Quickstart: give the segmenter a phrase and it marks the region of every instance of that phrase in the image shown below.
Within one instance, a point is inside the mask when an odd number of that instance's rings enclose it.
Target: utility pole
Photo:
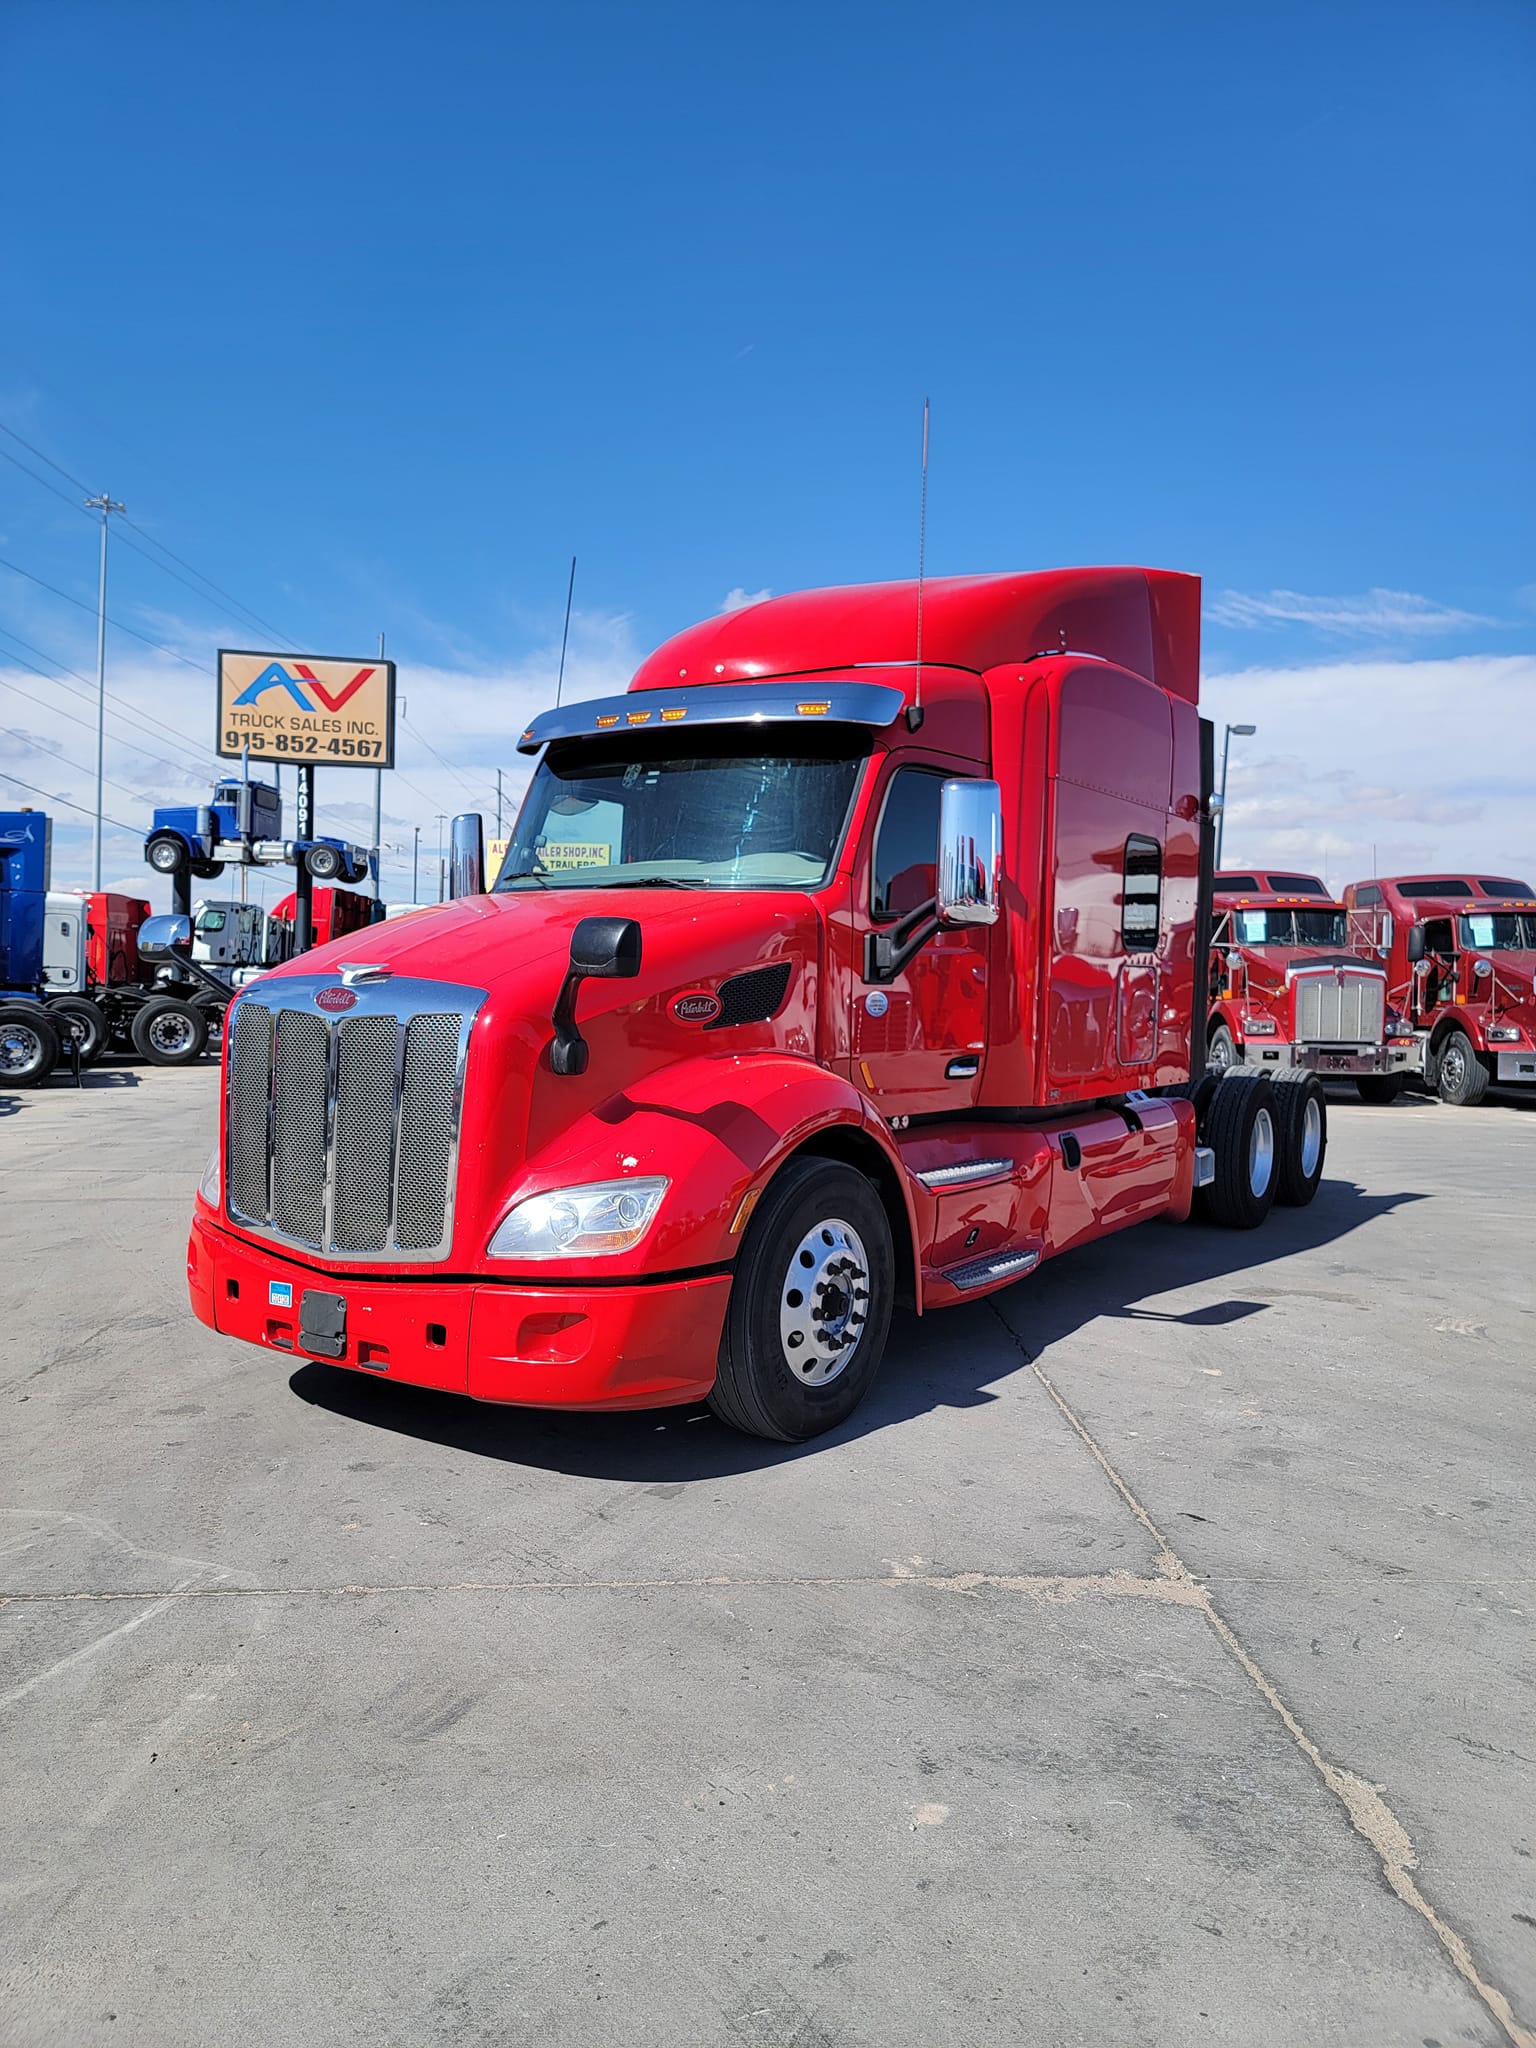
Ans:
[[[1256,726],[1250,722],[1225,725],[1223,744],[1218,808],[1216,827],[1215,864],[1218,869],[1221,865],[1224,831],[1228,760],[1231,737],[1235,734],[1239,736],[1252,736],[1256,731]]]
[[[418,901],[419,867],[419,845],[421,828],[419,824],[413,827],[414,834],[412,868],[412,885],[411,900],[413,904]]]
[[[496,818],[496,836],[499,841],[502,835],[503,807],[502,787],[503,779],[503,772],[499,767],[496,772],[497,799]]]
[[[374,869],[372,893],[374,908],[371,921],[380,922],[382,852],[381,839],[382,768],[376,768],[374,775],[373,840]],[[381,665],[385,654],[385,632],[381,630],[378,636],[378,655]]]
[[[443,827],[446,821],[446,814],[436,814],[436,821],[438,829],[438,902],[444,901],[444,846]]]
[[[102,884],[102,852],[103,818],[106,588],[107,582],[108,524],[111,513],[125,513],[125,505],[105,494],[85,500],[87,509],[99,510],[101,517],[98,601],[97,674],[98,697],[95,810],[93,834],[93,890],[100,892]]]

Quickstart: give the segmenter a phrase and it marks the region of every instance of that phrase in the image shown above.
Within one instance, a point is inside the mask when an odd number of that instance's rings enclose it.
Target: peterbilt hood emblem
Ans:
[[[353,990],[343,985],[325,987],[316,992],[315,1001],[317,1008],[328,1013],[349,1012],[356,1004],[359,999]]]
[[[701,1025],[712,1021],[721,1014],[722,1004],[719,998],[711,992],[696,990],[680,994],[672,999],[669,1007],[674,1018],[683,1023]]]

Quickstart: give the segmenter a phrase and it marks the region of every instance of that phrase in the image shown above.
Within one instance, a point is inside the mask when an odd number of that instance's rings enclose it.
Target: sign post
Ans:
[[[308,951],[313,943],[313,878],[306,858],[301,851],[296,862],[294,950],[296,954]],[[306,841],[313,837],[314,792],[314,769],[306,765],[298,769],[297,780],[298,789],[296,830],[299,841]]]

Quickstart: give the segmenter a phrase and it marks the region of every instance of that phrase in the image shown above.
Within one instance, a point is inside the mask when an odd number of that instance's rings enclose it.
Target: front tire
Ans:
[[[1225,1228],[1253,1229],[1265,1220],[1275,1197],[1278,1144],[1274,1090],[1269,1076],[1234,1075],[1224,1078],[1211,1100],[1205,1116],[1204,1140],[1215,1152],[1214,1182],[1199,1192],[1200,1212],[1205,1220]]]
[[[0,1089],[44,1086],[58,1060],[61,1042],[59,1033],[42,1004],[24,1000],[0,1004]]]
[[[170,833],[150,837],[144,854],[148,865],[158,874],[176,877],[188,863],[188,851],[183,841]]]
[[[841,1163],[804,1156],[791,1160],[772,1181],[750,1219],[733,1282],[710,1407],[721,1420],[746,1433],[785,1442],[801,1442],[843,1423],[864,1398],[875,1378],[888,1335],[894,1293],[895,1263],[891,1226],[877,1192],[866,1177]]]
[[[176,998],[165,997],[151,1000],[135,1016],[132,1027],[132,1039],[135,1050],[151,1064],[159,1066],[184,1066],[194,1064],[202,1055],[207,1045],[208,1029],[205,1017],[194,1005]]]
[[[1231,1031],[1225,1024],[1220,1024],[1211,1032],[1207,1054],[1207,1070],[1221,1076],[1240,1063],[1241,1056]]]
[[[1459,1029],[1452,1032],[1439,1049],[1436,1086],[1440,1101],[1452,1106],[1474,1106],[1482,1101],[1490,1084],[1490,1075],[1467,1034]]]
[[[1356,1077],[1356,1085],[1360,1098],[1364,1103],[1374,1105],[1387,1105],[1398,1099],[1407,1083],[1403,1075],[1363,1075]]]
[[[1320,1184],[1327,1147],[1327,1109],[1323,1086],[1314,1072],[1294,1069],[1272,1076],[1277,1137],[1276,1203],[1296,1207],[1310,1205]]]

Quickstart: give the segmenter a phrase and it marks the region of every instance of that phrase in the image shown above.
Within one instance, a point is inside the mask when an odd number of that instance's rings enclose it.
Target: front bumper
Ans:
[[[584,1289],[461,1279],[380,1279],[308,1266],[249,1245],[217,1226],[200,1208],[193,1220],[186,1260],[193,1311],[209,1328],[299,1360],[314,1359],[487,1401],[549,1407],[626,1409],[677,1404],[701,1399],[712,1387],[730,1282],[729,1274]],[[346,1332],[340,1358],[303,1341],[301,1307],[305,1289],[340,1295],[346,1302]]]
[[[1501,1085],[1528,1083],[1536,1083],[1536,1051],[1528,1050],[1499,1050],[1496,1055],[1496,1082]]]
[[[1317,1073],[1320,1077],[1407,1074],[1420,1070],[1423,1055],[1415,1042],[1403,1041],[1376,1046],[1292,1044],[1253,1039],[1244,1042],[1244,1064],[1259,1069],[1301,1069]]]

